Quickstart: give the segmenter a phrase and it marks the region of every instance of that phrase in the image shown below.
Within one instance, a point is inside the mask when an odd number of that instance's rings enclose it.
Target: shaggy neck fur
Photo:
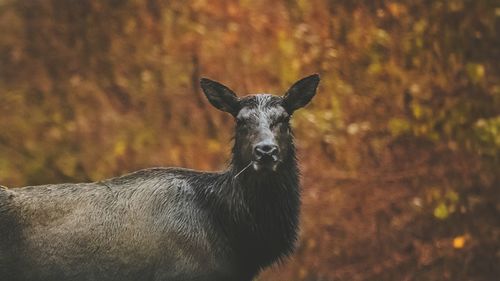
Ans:
[[[249,164],[243,163],[237,156],[238,145],[236,141],[231,164],[225,172],[214,175],[212,186],[205,198],[210,198],[210,205],[215,208],[214,219],[220,224],[225,236],[230,244],[236,259],[243,266],[242,270],[256,272],[268,265],[287,256],[292,252],[297,236],[298,219],[300,203],[299,196],[299,175],[292,140],[289,150],[276,172],[266,171],[255,171],[251,166],[236,177],[236,175]]]

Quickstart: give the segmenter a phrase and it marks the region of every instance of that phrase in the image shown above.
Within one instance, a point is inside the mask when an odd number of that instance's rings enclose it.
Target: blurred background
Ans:
[[[213,109],[200,92],[198,81],[203,76],[218,80],[242,95],[261,92],[283,94],[294,81],[312,73],[321,73],[322,80],[317,96],[305,110],[298,111],[293,121],[303,177],[303,206],[300,243],[294,257],[260,275],[258,281],[405,280],[496,280],[500,275],[500,3],[487,0],[418,0],[414,1],[310,0],[197,0],[175,1],[147,0],[80,1],[62,0],[0,0],[0,184],[12,187],[50,183],[94,181],[153,166],[182,166],[207,170],[223,169],[229,160],[233,118]]]

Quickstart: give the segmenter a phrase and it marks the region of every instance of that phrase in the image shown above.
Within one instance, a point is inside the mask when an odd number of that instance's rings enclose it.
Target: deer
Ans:
[[[240,98],[227,86],[206,78],[200,79],[200,85],[209,103],[219,110],[229,113],[235,120],[234,142],[227,168],[216,172],[198,171],[190,169],[165,167],[144,169],[121,176],[91,183],[54,184],[13,188],[0,188],[0,280],[11,281],[139,281],[250,281],[264,269],[289,257],[297,245],[301,193],[299,170],[290,119],[295,111],[307,105],[316,94],[320,78],[315,74],[295,82],[283,96],[264,94],[249,95]]]

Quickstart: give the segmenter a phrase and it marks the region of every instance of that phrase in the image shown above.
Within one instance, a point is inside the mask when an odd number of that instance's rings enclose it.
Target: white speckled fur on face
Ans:
[[[259,94],[251,97],[255,100],[255,106],[250,106],[242,108],[238,114],[236,118],[243,121],[249,121],[256,124],[261,128],[269,128],[272,123],[272,121],[282,116],[288,116],[285,110],[281,105],[277,104],[273,104],[273,100],[274,96],[269,94]]]
[[[257,104],[257,108],[256,113],[257,113],[260,127],[269,127],[270,116],[274,108],[268,105],[271,99],[271,95],[265,94],[261,94],[263,95],[258,95],[256,96]]]

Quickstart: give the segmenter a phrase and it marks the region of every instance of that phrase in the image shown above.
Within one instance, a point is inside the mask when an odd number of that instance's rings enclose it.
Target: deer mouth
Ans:
[[[279,163],[279,159],[277,155],[265,155],[260,157],[256,157],[255,161],[253,161],[253,167],[255,171],[267,170],[276,171]]]

